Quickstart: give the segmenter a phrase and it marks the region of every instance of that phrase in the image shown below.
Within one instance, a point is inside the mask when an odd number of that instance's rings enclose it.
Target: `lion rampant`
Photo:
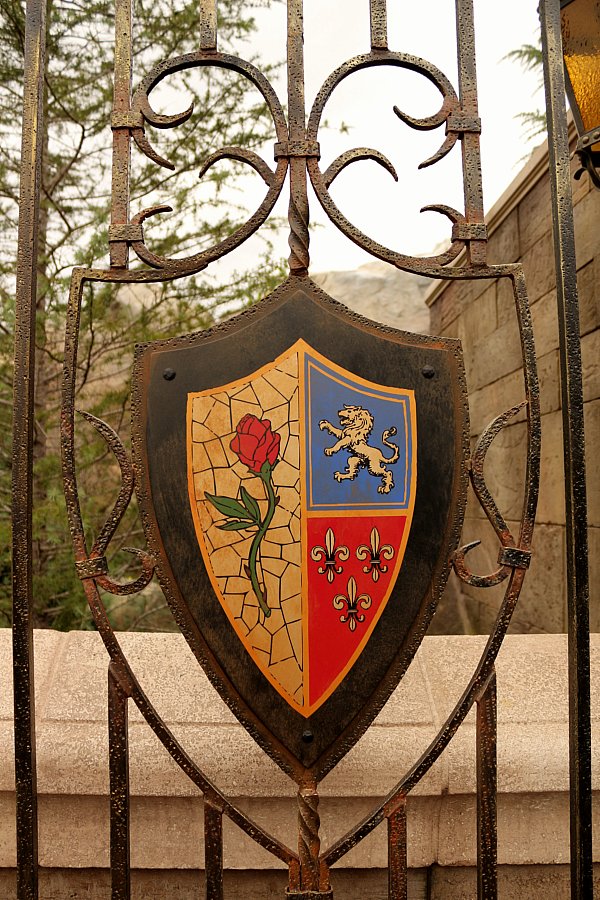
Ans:
[[[385,467],[397,462],[399,455],[399,447],[388,439],[397,433],[396,427],[392,427],[382,433],[382,443],[394,452],[388,459],[379,448],[369,445],[368,440],[374,425],[374,418],[371,412],[362,407],[344,404],[344,408],[338,412],[341,428],[337,428],[326,420],[319,421],[319,429],[325,430],[338,440],[334,445],[323,450],[326,456],[331,456],[343,449],[350,453],[345,472],[334,472],[334,478],[339,482],[346,480],[354,480],[361,468],[366,468],[371,475],[381,478],[382,482],[377,492],[387,494],[394,488],[393,474]]]

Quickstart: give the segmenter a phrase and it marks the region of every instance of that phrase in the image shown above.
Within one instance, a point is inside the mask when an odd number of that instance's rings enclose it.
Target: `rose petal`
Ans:
[[[245,434],[249,432],[252,422],[256,417],[250,414],[245,414],[236,426],[236,430],[238,434]]]
[[[248,427],[248,432],[254,436],[258,439],[262,438],[264,435],[266,430],[263,423],[255,416],[248,416],[251,420]]]
[[[267,458],[269,462],[273,465],[277,458],[279,454],[280,444],[281,439],[279,434],[275,434],[272,442],[270,446],[267,451]]]

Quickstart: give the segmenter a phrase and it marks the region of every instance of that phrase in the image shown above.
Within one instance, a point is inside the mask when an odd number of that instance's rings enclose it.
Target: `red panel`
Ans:
[[[308,703],[311,707],[338,685],[361,653],[386,603],[401,563],[406,516],[400,515],[386,516],[347,515],[309,518],[307,531],[308,543],[308,676],[309,692]],[[318,560],[311,558],[315,548],[327,549],[327,531],[333,531],[335,549],[335,569],[326,566],[326,553],[317,551]],[[379,565],[372,563],[372,534],[375,529],[379,537]]]

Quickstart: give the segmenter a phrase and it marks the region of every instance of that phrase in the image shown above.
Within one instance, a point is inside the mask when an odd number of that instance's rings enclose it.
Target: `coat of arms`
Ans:
[[[140,498],[168,598],[192,648],[242,720],[253,725],[283,767],[328,768],[341,734],[357,737],[407,667],[436,604],[458,536],[462,512],[465,407],[454,405],[462,375],[458,344],[385,330],[351,316],[310,283],[290,281],[268,299],[221,330],[140,348],[136,370],[138,467],[144,475]]]

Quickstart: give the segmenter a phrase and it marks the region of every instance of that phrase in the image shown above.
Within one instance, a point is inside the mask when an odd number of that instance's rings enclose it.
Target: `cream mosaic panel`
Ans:
[[[207,396],[195,396],[192,402],[192,464],[196,505],[212,569],[226,607],[230,612],[254,659],[299,706],[303,704],[300,513],[300,460],[298,394],[298,354],[294,353],[267,372],[249,381]],[[261,545],[259,575],[265,583],[271,615],[267,619],[262,613],[244,570],[255,531],[225,532],[216,527],[224,518],[204,497],[204,493],[239,498],[241,483],[259,503],[263,517],[267,506],[262,481],[247,469],[230,447],[237,423],[248,413],[271,421],[271,427],[281,435],[279,462],[273,472],[273,481],[279,500],[271,525]]]

